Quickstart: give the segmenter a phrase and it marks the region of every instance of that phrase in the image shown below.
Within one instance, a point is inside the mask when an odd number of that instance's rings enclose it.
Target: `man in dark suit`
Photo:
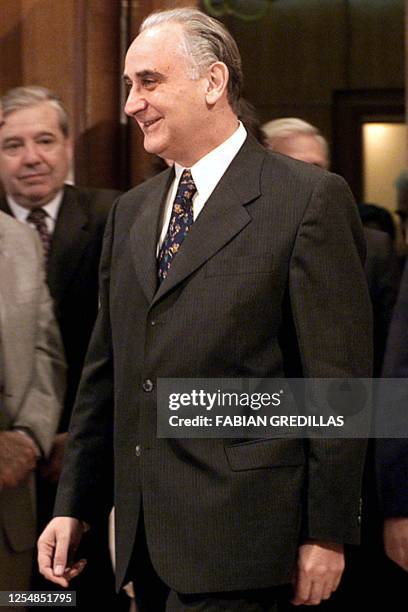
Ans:
[[[376,462],[381,514],[383,521],[383,546],[389,561],[381,564],[381,574],[388,587],[383,595],[383,600],[396,611],[403,610],[406,606],[406,596],[408,585],[408,441],[404,438],[379,438],[376,442]],[[399,398],[400,391],[396,389],[391,396],[397,401],[388,402],[390,395],[386,392],[381,393],[378,408],[381,417],[394,424],[396,436],[402,432],[398,420],[405,417],[403,429],[406,433],[406,380],[408,376],[408,266],[406,266],[401,280],[400,289],[391,324],[385,356],[383,374],[384,378],[401,379],[401,391],[402,403]],[[393,414],[393,409],[401,410],[400,414]]]
[[[38,514],[40,529],[48,522],[52,514],[57,482],[60,475],[69,420],[88,344],[98,309],[98,269],[103,233],[109,210],[117,194],[113,191],[81,188],[66,184],[72,161],[72,145],[67,114],[60,100],[50,91],[41,87],[20,87],[9,91],[0,100],[4,121],[0,134],[0,176],[5,192],[0,198],[0,209],[37,230],[41,239],[46,259],[48,285],[52,296],[61,333],[68,367],[64,408],[49,458],[43,460],[38,472]],[[105,544],[98,543],[94,552],[98,560],[106,559],[106,576],[113,578],[109,563],[106,529]]]
[[[384,539],[385,551],[390,558],[408,572],[408,443],[406,439],[395,439],[379,440],[377,446],[377,454],[381,502],[384,518]],[[387,344],[386,356],[384,364],[384,377],[408,379],[408,268],[407,264],[401,282],[400,289]]]
[[[111,506],[115,486],[117,586],[132,576],[140,610],[274,610],[278,585],[288,584],[296,573],[294,601],[314,604],[329,597],[338,584],[343,568],[343,543],[358,540],[358,512],[364,444],[357,440],[299,439],[163,439],[156,435],[156,381],[160,378],[272,378],[285,376],[329,377],[370,376],[371,368],[369,299],[362,263],[364,252],[362,230],[354,202],[343,180],[311,166],[269,153],[248,135],[234,112],[243,82],[237,45],[221,24],[193,8],[150,15],[127,53],[124,75],[130,90],[125,110],[143,129],[145,150],[175,161],[176,165],[121,197],[108,221],[101,264],[101,305],[79,391],[53,519],[39,539],[39,567],[45,577],[64,586],[83,568],[83,559],[67,566],[67,553],[74,553],[86,528]]]

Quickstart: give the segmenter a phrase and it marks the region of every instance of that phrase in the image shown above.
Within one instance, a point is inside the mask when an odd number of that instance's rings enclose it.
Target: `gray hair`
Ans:
[[[315,137],[316,139],[324,149],[327,160],[329,157],[329,148],[327,140],[322,135],[318,128],[307,122],[298,118],[292,117],[288,117],[270,121],[264,124],[261,128],[265,135],[268,143],[269,148],[273,150],[275,141],[279,139],[287,138],[294,135],[307,135]]]
[[[41,103],[46,102],[57,111],[59,126],[65,138],[68,137],[70,132],[68,114],[61,100],[50,90],[44,87],[36,86],[23,86],[11,89],[4,94],[0,99],[0,108],[4,118],[16,111],[34,106]]]
[[[177,23],[182,25],[187,54],[191,56],[195,69],[192,75],[193,80],[202,75],[204,70],[217,61],[223,62],[227,66],[229,73],[227,92],[229,102],[234,110],[241,95],[243,80],[241,57],[236,42],[223,24],[200,11],[192,8],[181,8],[152,13],[141,23],[140,32],[167,23]]]

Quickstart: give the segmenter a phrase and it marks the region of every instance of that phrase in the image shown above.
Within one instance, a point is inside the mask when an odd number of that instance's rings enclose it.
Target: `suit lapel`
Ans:
[[[141,212],[131,229],[130,234],[130,240],[133,263],[141,286],[149,302],[151,302],[156,291],[158,282],[157,269],[156,251],[159,234],[160,223],[167,194],[174,176],[174,171],[170,169],[161,176],[149,194],[141,209]]]
[[[9,206],[6,198],[5,195],[1,195],[0,198],[0,210],[4,212],[9,215],[14,217],[14,216]]]
[[[245,227],[251,219],[244,205],[260,196],[260,174],[265,155],[265,151],[250,136],[232,162],[187,235],[178,254],[175,258],[167,278],[163,281],[153,299],[152,305],[201,266]],[[155,273],[157,274],[155,262]]]
[[[89,217],[75,188],[65,185],[63,199],[59,211],[52,240],[50,258],[49,257],[47,280],[53,297],[57,302],[61,300],[63,294],[79,263],[85,248],[89,241]]]

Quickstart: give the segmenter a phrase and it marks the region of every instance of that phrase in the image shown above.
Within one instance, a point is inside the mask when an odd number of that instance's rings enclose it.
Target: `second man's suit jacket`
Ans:
[[[31,230],[0,212],[0,333],[3,386],[0,410],[0,429],[28,428],[32,433],[45,456],[50,451],[59,420],[65,388],[65,363],[61,339],[54,316],[52,302],[44,280],[43,256],[40,241]],[[0,528],[4,530],[11,549],[18,552],[32,548],[36,540],[35,503],[32,478],[15,487],[2,489],[0,493]]]
[[[208,592],[266,587],[291,581],[298,545],[303,537],[353,543],[358,540],[358,513],[364,442],[353,440],[248,439],[158,439],[156,432],[156,383],[158,378],[236,377],[267,378],[288,376],[325,377],[370,377],[372,365],[370,305],[363,267],[364,241],[356,207],[343,179],[310,166],[266,151],[248,136],[186,237],[166,279],[158,287],[156,253],[164,202],[174,174],[170,169],[122,196],[116,203],[107,226],[101,263],[101,305],[72,421],[71,437],[58,493],[55,514],[74,516],[92,523],[111,507],[113,485],[116,514],[117,583],[121,584],[128,569],[142,505],[148,547],[155,569],[169,586],[181,592]]]

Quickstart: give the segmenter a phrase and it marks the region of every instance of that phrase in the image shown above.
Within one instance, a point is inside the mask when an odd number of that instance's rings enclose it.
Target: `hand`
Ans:
[[[47,526],[41,535],[38,541],[38,564],[40,573],[47,579],[65,588],[69,586],[69,581],[80,574],[86,565],[86,560],[82,559],[75,562],[73,560],[81,540],[83,534],[86,530],[84,523],[77,519],[69,517],[55,517]]]
[[[386,555],[399,566],[406,571],[408,571],[408,517],[394,517],[390,518],[386,518],[384,522],[384,530],[383,534],[384,540],[384,547]]]
[[[38,456],[38,450],[34,442],[29,436],[17,431],[4,431],[0,433],[0,487],[15,487],[26,478],[36,467]]]
[[[344,568],[344,554],[343,545],[333,542],[311,541],[304,544],[299,547],[296,575],[294,581],[295,593],[291,603],[294,605],[317,605],[323,600],[327,600],[338,587]]]
[[[53,446],[49,458],[41,462],[39,470],[41,477],[53,483],[57,483],[61,474],[66,441],[69,433],[60,433],[55,436]]]

